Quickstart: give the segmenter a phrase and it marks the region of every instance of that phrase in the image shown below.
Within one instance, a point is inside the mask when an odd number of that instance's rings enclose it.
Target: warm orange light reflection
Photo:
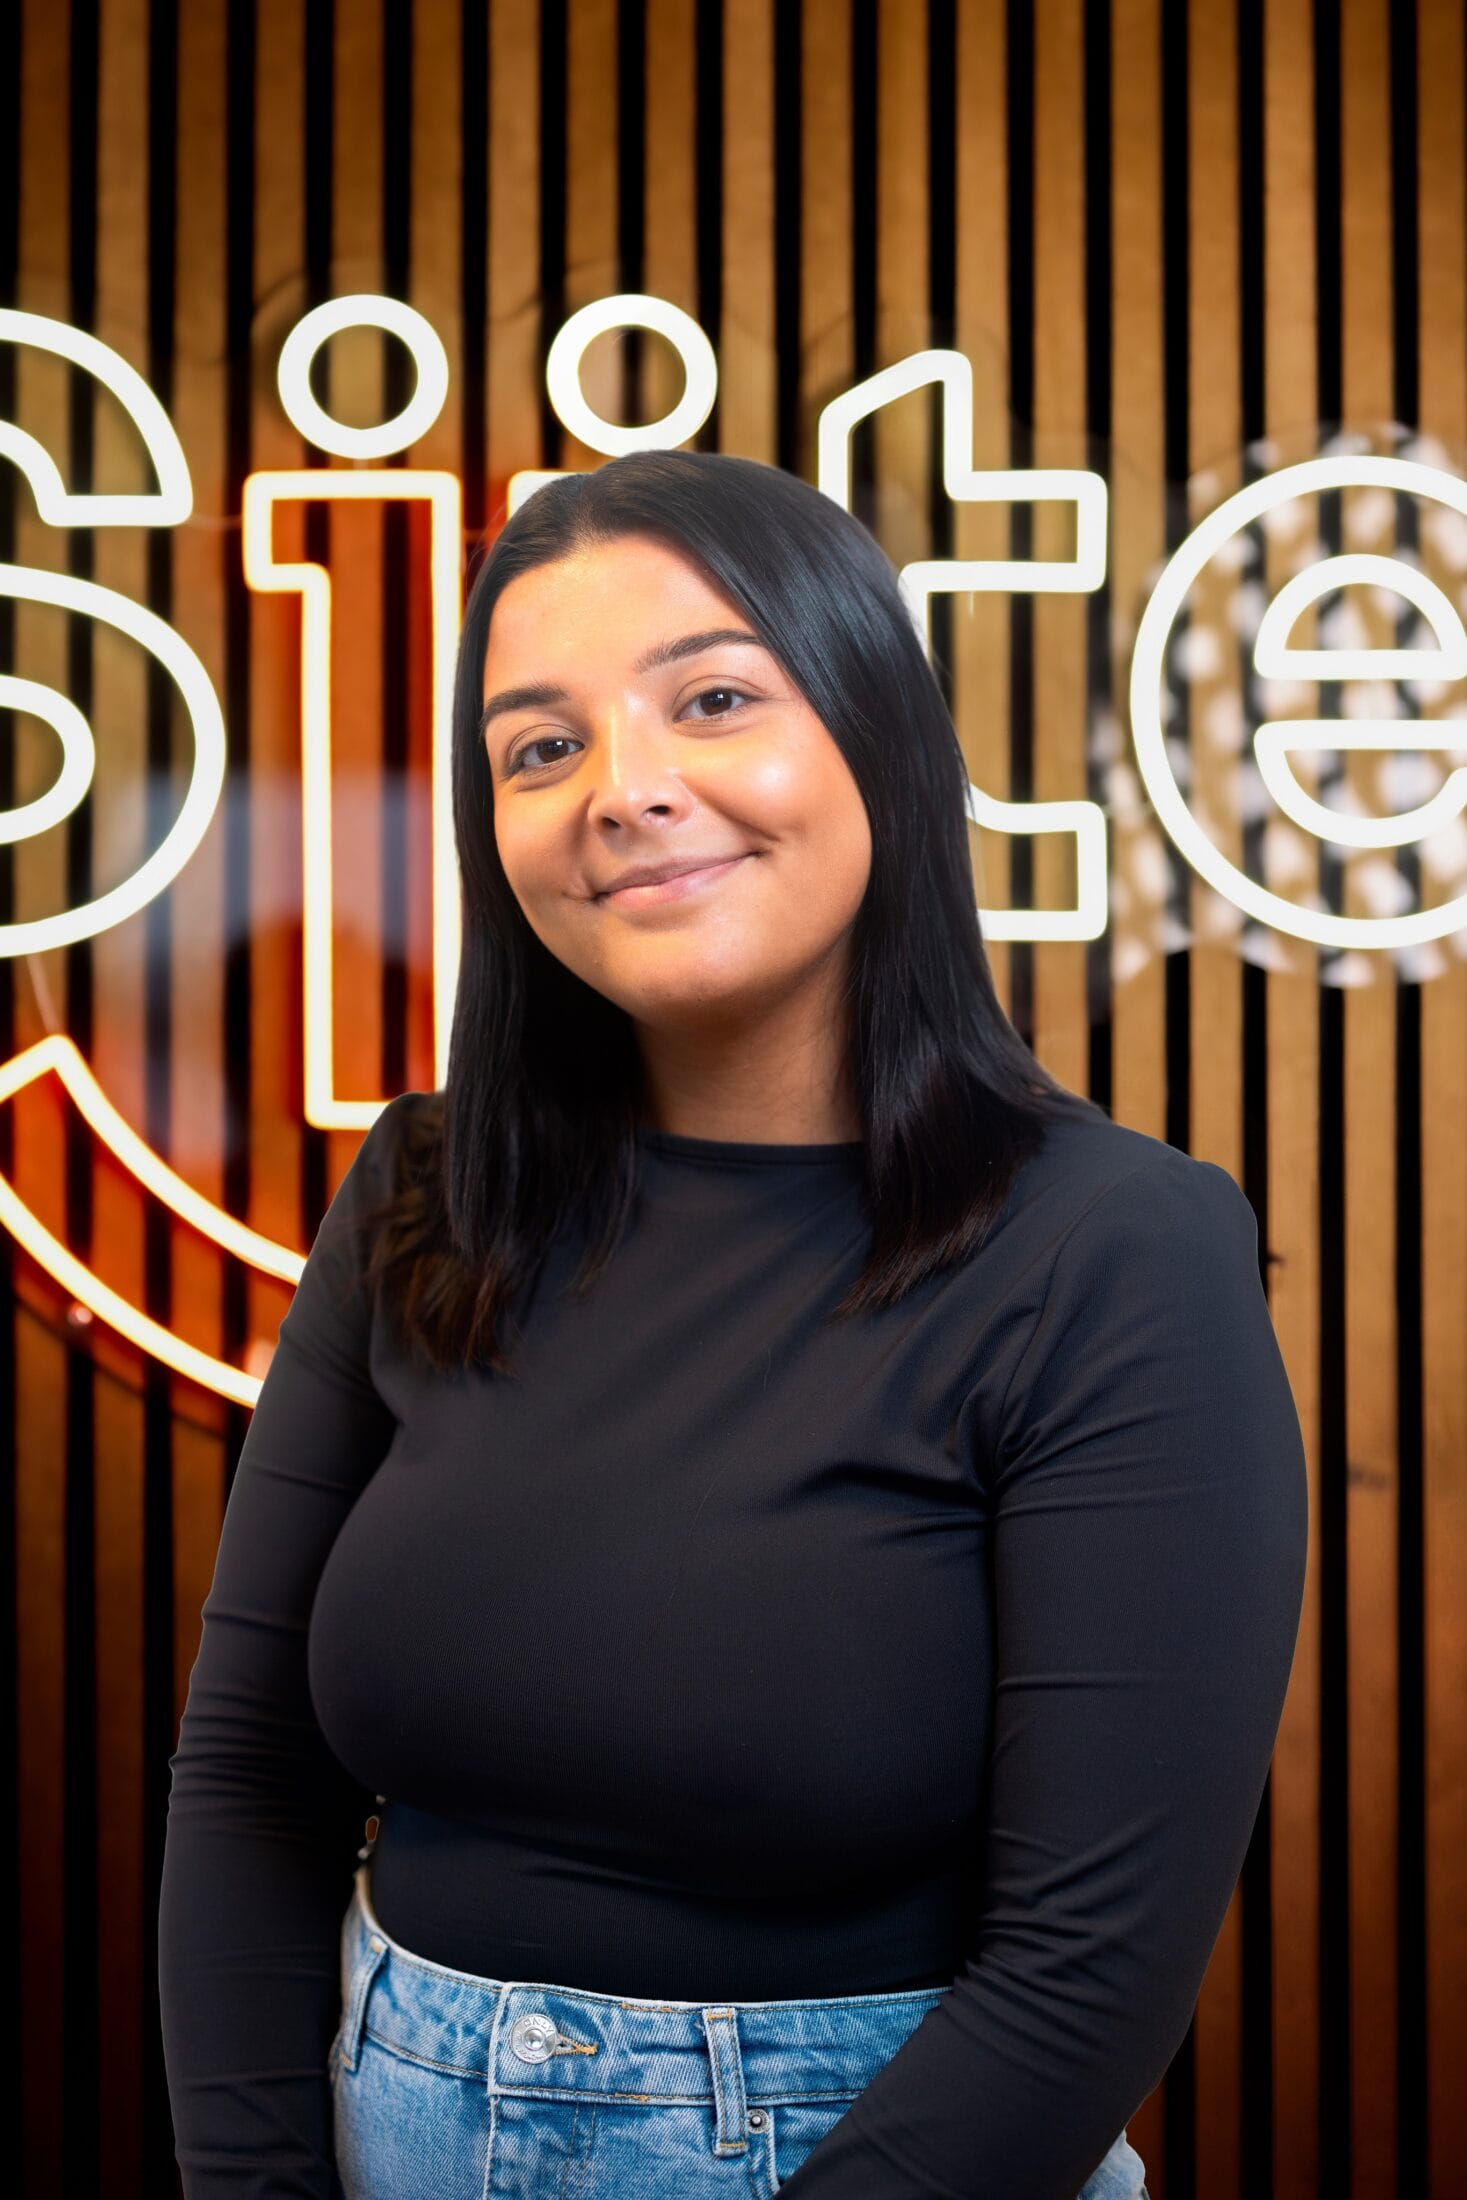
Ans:
[[[306,1257],[258,1233],[202,1196],[163,1161],[117,1112],[73,1042],[63,1034],[52,1034],[0,1065],[0,1102],[11,1098],[48,1071],[57,1074],[94,1132],[135,1178],[183,1219],[238,1259],[294,1285],[299,1281]],[[0,1223],[73,1298],[144,1351],[232,1401],[253,1406],[263,1381],[190,1345],[111,1288],[46,1229],[0,1171]]]

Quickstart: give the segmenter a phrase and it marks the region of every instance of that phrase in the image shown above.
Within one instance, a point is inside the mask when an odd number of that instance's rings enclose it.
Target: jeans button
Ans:
[[[517,2058],[529,2063],[539,2063],[555,2052],[557,2028],[549,2017],[542,2013],[525,2015],[515,2020],[510,2030],[510,2044]]]

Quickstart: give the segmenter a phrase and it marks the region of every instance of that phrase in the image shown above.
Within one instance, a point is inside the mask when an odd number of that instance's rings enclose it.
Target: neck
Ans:
[[[807,1144],[853,1142],[863,1137],[862,1121],[848,1074],[843,1032],[831,1017],[799,1020],[778,1011],[762,1015],[757,1029],[729,1024],[718,1027],[636,1027],[645,1076],[641,1120],[648,1126],[678,1135],[734,1142]]]

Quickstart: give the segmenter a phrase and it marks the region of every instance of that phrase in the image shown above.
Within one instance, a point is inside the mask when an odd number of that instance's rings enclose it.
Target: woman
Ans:
[[[1046,1074],[1000,1009],[976,923],[960,746],[888,561],[855,519],[785,473],[726,455],[640,453],[543,486],[501,531],[470,592],[455,690],[454,815],[463,880],[462,955],[445,1091],[401,1094],[378,1116],[328,1211],[281,1329],[232,1487],[174,1769],[160,1921],[162,2017],[179,2157],[188,2199],[480,2200],[764,2200],[1142,2200],[1144,2168],[1123,2128],[1182,2042],[1256,1817],[1287,1684],[1302,1597],[1308,1505],[1300,1428],[1260,1283],[1253,1211],[1226,1172],[1113,1122]]]

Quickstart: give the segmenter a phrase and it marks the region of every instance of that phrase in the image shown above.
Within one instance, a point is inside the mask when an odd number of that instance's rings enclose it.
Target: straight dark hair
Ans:
[[[494,605],[515,577],[583,548],[641,535],[681,553],[742,612],[841,749],[866,807],[872,842],[870,881],[854,922],[845,1014],[872,1231],[868,1262],[831,1314],[841,1320],[893,1304],[920,1282],[965,1260],[980,1246],[1055,1112],[1103,1113],[1048,1074],[1007,1017],[994,989],[978,919],[967,830],[968,773],[954,726],[889,560],[866,528],[825,494],[778,468],[739,456],[677,450],[629,454],[540,486],[498,532],[470,589],[459,646],[453,699],[452,802],[462,885],[461,955],[445,1088],[404,1111],[395,1187],[370,1215],[367,1272],[406,1345],[439,1371],[511,1370],[498,1333],[564,1228],[586,1234],[572,1289],[589,1292],[609,1260],[635,1203],[644,1071],[630,1016],[553,957],[530,927],[504,874],[493,829],[493,782],[480,729],[483,675]]]

